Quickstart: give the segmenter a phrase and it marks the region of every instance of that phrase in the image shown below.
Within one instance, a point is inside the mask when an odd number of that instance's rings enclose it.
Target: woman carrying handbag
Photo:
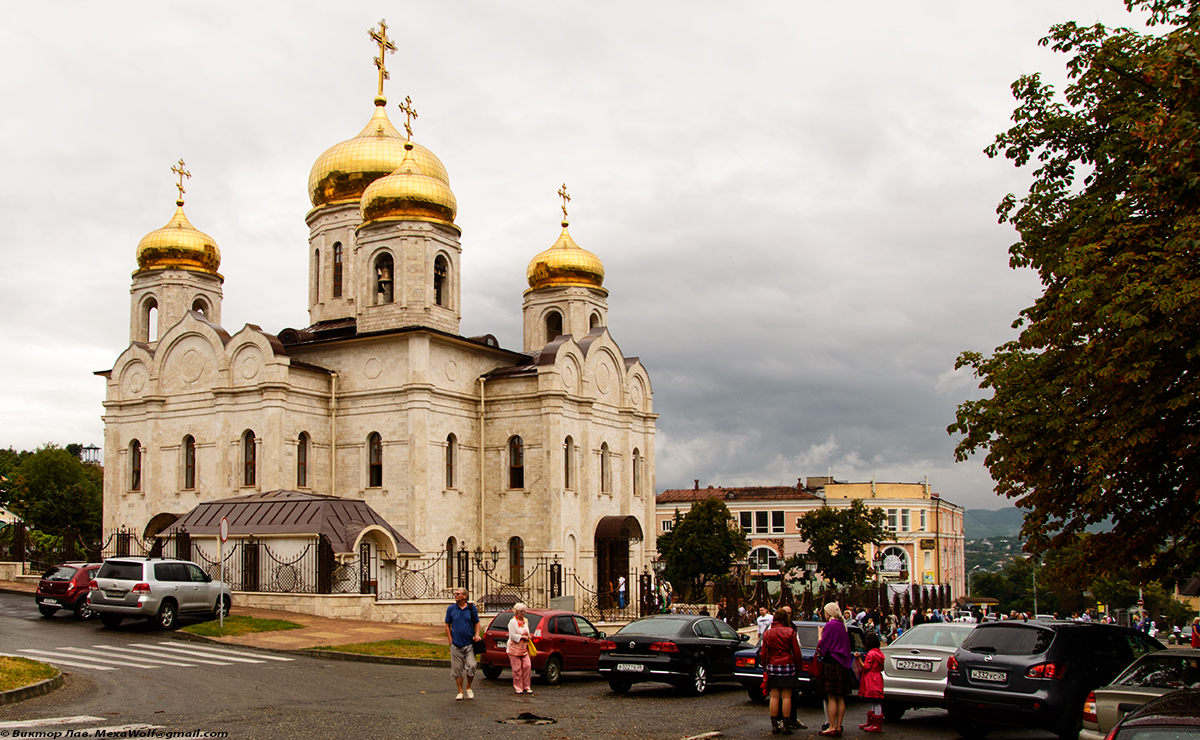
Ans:
[[[526,608],[525,603],[517,602],[513,608],[514,615],[508,626],[508,638],[506,651],[510,660],[514,690],[518,694],[532,694],[531,685],[531,664],[530,649],[532,645],[532,636],[528,621],[525,616]]]
[[[769,709],[773,734],[793,735],[792,729],[786,720],[792,713],[792,691],[794,686],[797,665],[801,660],[801,648],[789,614],[786,610],[780,609],[775,614],[771,626],[764,632],[762,642],[762,657],[766,679],[766,686],[769,691]]]

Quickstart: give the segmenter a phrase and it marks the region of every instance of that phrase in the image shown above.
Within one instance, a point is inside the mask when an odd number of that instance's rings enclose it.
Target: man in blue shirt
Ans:
[[[455,604],[448,606],[445,618],[445,626],[447,639],[450,646],[452,675],[455,679],[458,691],[455,700],[462,700],[464,696],[464,675],[466,680],[465,693],[466,698],[473,699],[474,695],[471,685],[475,674],[476,666],[473,643],[481,640],[480,632],[480,622],[476,606],[467,602],[467,591],[463,588],[456,588],[454,592]]]

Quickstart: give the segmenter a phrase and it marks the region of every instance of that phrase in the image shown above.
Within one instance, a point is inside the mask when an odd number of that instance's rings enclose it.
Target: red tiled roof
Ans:
[[[667,490],[658,495],[656,499],[657,503],[678,503],[693,502],[711,498],[719,498],[725,500],[817,500],[821,498],[808,491],[792,486],[769,486],[767,487],[716,487],[696,489],[681,489]]]

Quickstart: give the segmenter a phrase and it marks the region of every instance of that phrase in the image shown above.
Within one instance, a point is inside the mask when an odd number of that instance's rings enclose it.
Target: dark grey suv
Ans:
[[[981,738],[991,727],[1010,726],[1045,729],[1054,733],[1062,740],[1077,740],[1080,729],[1083,703],[1090,691],[1109,683],[1135,659],[1149,652],[1165,649],[1158,641],[1132,629],[1096,623],[1056,621],[1009,621],[979,624],[949,660],[945,700],[955,729],[966,738]]]
[[[231,591],[223,582],[213,580],[193,562],[155,558],[113,558],[104,561],[91,584],[88,599],[90,608],[99,615],[104,627],[117,627],[125,617],[145,617],[161,629],[172,629],[179,614],[207,613],[216,618],[222,609],[227,616],[231,602]]]

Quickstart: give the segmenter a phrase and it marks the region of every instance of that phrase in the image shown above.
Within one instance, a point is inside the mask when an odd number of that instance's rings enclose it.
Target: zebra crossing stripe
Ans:
[[[79,716],[35,719],[0,722],[0,729],[20,728],[29,727],[43,727],[73,724],[80,724],[92,722],[104,722],[104,718],[93,716],[81,715]]]
[[[106,651],[90,650],[85,648],[69,647],[65,647],[61,650],[67,650],[73,652],[113,657],[126,658],[125,652],[115,648],[110,648]],[[135,652],[136,659],[153,664],[186,667],[195,667],[193,666],[176,662],[154,659],[143,657]],[[133,667],[150,668],[158,665],[140,665],[136,663],[129,662],[127,663],[115,663],[119,665],[128,665]],[[97,662],[113,662],[109,661],[79,656],[81,659],[90,660],[97,660]]]
[[[268,660],[288,662],[294,661],[294,658],[275,656],[261,653],[240,651],[225,649],[205,645],[192,647],[200,654],[209,654],[211,653],[241,656],[263,660]],[[162,642],[158,644],[165,645],[176,645],[177,643]]]
[[[155,658],[146,657],[146,655],[143,651],[105,645],[96,645],[95,648],[101,648],[105,651],[115,653],[122,656],[127,655],[135,657],[139,660],[154,663],[159,663],[170,666],[189,667],[195,667],[194,665],[186,663],[182,663],[173,655],[166,655]],[[164,660],[159,658],[170,658],[173,660]],[[77,650],[85,650],[81,648],[73,648]],[[84,651],[87,652],[95,652],[93,651]]]
[[[112,667],[72,661],[62,659],[57,653],[28,649],[21,649],[19,652],[31,654],[35,655],[48,656],[49,660],[46,661],[56,665],[62,665],[71,667],[110,671],[118,669]],[[85,657],[80,659],[87,660]]]
[[[132,647],[139,649],[136,651],[139,655],[152,654],[156,654],[160,657],[175,657],[177,653],[171,652],[158,652],[165,650],[159,646],[151,645],[133,644]],[[205,660],[183,652],[182,655],[188,655],[187,660],[196,663],[200,663],[208,665],[227,666],[232,664],[229,662],[221,662],[214,660]],[[101,645],[95,647],[106,647]]]
[[[224,655],[215,655],[193,650],[169,646],[164,644],[156,645],[140,645],[134,645],[140,649],[166,651],[172,653],[176,653],[188,656],[188,659],[196,659],[191,656],[202,656],[219,660],[246,663],[261,663],[266,661],[255,659],[236,657]]]

